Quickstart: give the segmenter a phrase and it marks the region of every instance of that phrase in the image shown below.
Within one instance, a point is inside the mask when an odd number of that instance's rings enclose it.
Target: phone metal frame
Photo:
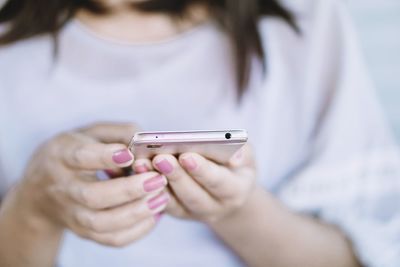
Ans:
[[[232,155],[246,143],[248,139],[248,135],[246,130],[238,129],[236,130],[219,130],[181,131],[137,132],[129,144],[129,148],[134,155],[136,159],[141,158],[151,158],[158,154],[172,154],[177,155],[188,152],[192,152],[201,154],[206,157],[221,163],[227,162]]]

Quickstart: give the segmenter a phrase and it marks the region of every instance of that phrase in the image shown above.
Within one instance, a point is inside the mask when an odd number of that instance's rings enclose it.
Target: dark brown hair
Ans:
[[[141,10],[151,12],[167,12],[173,15],[184,15],[187,6],[195,2],[208,5],[212,15],[229,35],[232,41],[236,58],[239,96],[242,95],[247,84],[250,72],[250,64],[251,58],[255,55],[262,59],[266,54],[262,47],[261,38],[257,28],[258,21],[261,16],[274,16],[282,19],[296,30],[297,28],[292,14],[279,3],[278,0],[150,0],[133,5]],[[99,14],[105,13],[108,11],[95,0],[8,0],[0,11],[0,23],[9,23],[8,29],[4,34],[0,36],[0,45],[8,44],[35,36],[41,34],[52,34],[55,38],[57,33],[74,15],[77,10],[83,8]]]

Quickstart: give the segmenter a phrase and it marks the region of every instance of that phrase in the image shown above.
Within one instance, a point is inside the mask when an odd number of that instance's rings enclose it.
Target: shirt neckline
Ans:
[[[177,61],[172,59],[177,57],[181,60],[188,60],[192,54],[200,50],[204,50],[203,47],[210,43],[219,42],[222,35],[215,22],[210,20],[198,25],[171,38],[157,42],[141,43],[121,43],[99,36],[74,18],[65,25],[59,36],[58,67],[59,71],[65,74],[70,73],[84,77],[88,77],[92,80],[101,81],[120,79],[130,78],[135,74],[143,73],[154,67]]]
[[[215,26],[215,22],[211,19],[201,23],[189,29],[168,38],[159,41],[147,42],[126,42],[106,37],[96,33],[77,19],[72,19],[66,27],[66,30],[71,30],[78,34],[87,41],[94,42],[101,45],[105,46],[122,48],[135,49],[139,49],[139,50],[152,48],[174,46],[191,41],[196,35],[200,35]]]

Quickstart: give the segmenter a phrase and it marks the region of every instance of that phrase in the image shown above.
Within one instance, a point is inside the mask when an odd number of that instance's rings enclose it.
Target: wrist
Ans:
[[[30,205],[24,204],[19,195],[19,188],[13,188],[5,197],[0,210],[0,239],[7,242],[0,242],[0,266],[54,266],[56,261],[57,253],[62,237],[63,232],[61,228],[56,227],[32,210]]]
[[[22,184],[19,184],[14,187],[4,196],[0,210],[0,216],[4,224],[5,223],[10,223],[19,227],[17,229],[22,229],[34,235],[51,236],[58,236],[62,234],[64,228],[47,218],[41,210],[34,198],[31,198],[29,193],[24,189]]]
[[[213,229],[217,231],[217,230],[223,228],[227,225],[237,224],[244,220],[247,220],[252,214],[256,213],[260,205],[259,205],[262,201],[259,199],[265,200],[265,198],[268,193],[262,187],[257,185],[252,191],[242,206],[241,206],[225,216],[215,221],[206,223]]]

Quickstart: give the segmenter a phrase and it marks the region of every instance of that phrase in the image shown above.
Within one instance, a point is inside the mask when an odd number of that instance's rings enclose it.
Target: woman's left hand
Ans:
[[[171,199],[166,210],[171,215],[183,218],[199,220],[208,223],[213,223],[225,218],[241,208],[244,204],[255,188],[255,181],[256,173],[254,160],[250,149],[247,144],[233,156],[226,165],[221,165],[209,160],[198,154],[194,153],[187,153],[180,155],[178,159],[171,155],[158,155],[151,162],[147,160],[137,160],[134,165],[135,172],[140,172],[149,171],[154,168],[165,175],[169,182],[171,194]]]

